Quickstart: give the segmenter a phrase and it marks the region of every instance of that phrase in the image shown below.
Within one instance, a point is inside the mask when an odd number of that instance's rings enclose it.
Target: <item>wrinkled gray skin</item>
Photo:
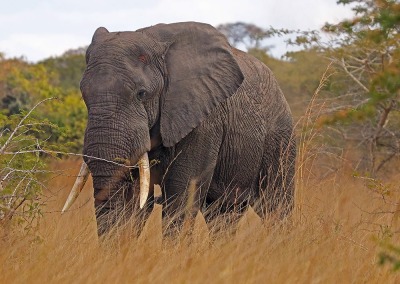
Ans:
[[[88,120],[84,143],[84,158],[93,176],[95,202],[99,233],[103,233],[115,224],[117,217],[138,205],[138,169],[133,170],[87,156],[135,165],[143,154],[148,150],[150,160],[155,159],[160,162],[151,168],[151,191],[144,212],[150,211],[153,203],[153,184],[160,184],[163,192],[164,216],[171,216],[177,212],[182,212],[182,205],[187,203],[189,187],[191,181],[194,201],[189,210],[189,215],[215,203],[218,213],[244,208],[249,204],[255,207],[258,214],[263,216],[281,206],[282,217],[290,212],[293,206],[295,153],[295,144],[292,134],[293,129],[292,116],[287,103],[271,71],[255,58],[230,46],[225,37],[210,25],[188,22],[189,23],[162,24],[132,32],[109,32],[104,28],[97,29],[86,54],[87,67],[81,82],[81,91],[88,110]]]

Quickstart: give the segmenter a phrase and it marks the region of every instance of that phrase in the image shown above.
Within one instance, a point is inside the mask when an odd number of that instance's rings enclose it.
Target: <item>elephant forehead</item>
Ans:
[[[140,32],[112,32],[105,36],[101,41],[97,41],[92,44],[91,49],[94,51],[98,50],[101,53],[96,55],[102,55],[104,56],[111,55],[113,56],[121,54],[126,55],[136,55],[138,56],[155,48],[156,44],[152,39],[146,36]]]

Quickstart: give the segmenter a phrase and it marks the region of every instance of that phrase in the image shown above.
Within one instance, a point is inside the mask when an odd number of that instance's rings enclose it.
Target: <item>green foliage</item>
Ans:
[[[369,103],[375,104],[397,96],[400,89],[400,54],[400,3],[397,1],[383,0],[348,0],[337,2],[343,4],[358,3],[353,9],[356,15],[353,19],[340,22],[337,24],[326,24],[323,29],[326,32],[336,35],[335,43],[340,43],[340,47],[327,49],[328,54],[345,62],[341,66],[346,69],[347,74],[354,76],[353,80],[358,79],[357,84],[364,88],[366,95],[372,99]],[[358,72],[349,68],[357,68],[361,71]]]
[[[367,169],[372,173],[377,172],[382,166],[399,152],[399,146],[400,131],[390,118],[397,117],[400,95],[400,5],[399,1],[381,0],[352,0],[348,1],[337,1],[342,4],[357,4],[352,8],[355,14],[354,18],[334,24],[326,24],[323,30],[335,36],[334,40],[325,47],[325,52],[336,65],[344,84],[342,84],[341,92],[336,94],[337,101],[342,107],[331,113],[331,119],[327,119],[326,122],[344,126],[341,130],[345,133],[358,133],[359,145],[364,145],[369,157],[369,162]],[[363,122],[368,127],[355,127],[359,122]],[[344,100],[343,92],[348,94]]]
[[[400,153],[400,130],[397,119],[399,115],[400,83],[400,6],[399,1],[381,0],[341,0],[337,4],[351,5],[354,12],[354,17],[335,24],[326,23],[322,30],[332,36],[327,40],[316,31],[276,31],[277,35],[286,34],[298,35],[295,39],[290,39],[289,43],[304,47],[308,50],[314,50],[333,63],[331,80],[320,93],[320,97],[325,99],[324,108],[318,121],[319,126],[331,130],[331,135],[343,140],[342,145],[357,145],[357,150],[362,151],[364,155],[363,162],[355,161],[362,168],[373,175],[383,168],[386,163]]]
[[[44,202],[42,193],[46,185],[46,180],[49,176],[48,164],[51,158],[57,158],[59,152],[79,152],[82,146],[87,112],[79,91],[79,81],[84,69],[85,62],[83,54],[69,53],[61,57],[49,59],[37,64],[29,64],[19,59],[6,59],[0,55],[0,200],[0,225],[18,225],[28,230],[33,228],[42,213],[42,206]]]
[[[397,33],[399,29],[400,17],[400,3],[395,0],[340,0],[336,3],[345,5],[352,4],[356,4],[352,9],[356,16],[352,19],[343,21],[336,25],[326,24],[325,29],[330,32],[333,32],[339,35],[345,33],[354,35],[355,38],[362,39],[366,39],[378,43],[385,43],[389,40],[393,39],[393,35]]]
[[[9,116],[15,114],[25,111],[33,107],[33,102],[56,96],[59,100],[54,100],[48,103],[41,108],[50,122],[57,125],[59,127],[49,129],[50,136],[45,138],[51,141],[65,144],[69,146],[69,151],[80,151],[83,141],[83,136],[85,128],[86,114],[86,109],[80,95],[79,86],[79,82],[85,62],[82,55],[73,54],[55,59],[50,59],[46,62],[35,64],[29,64],[20,60],[0,60],[0,75],[3,75],[0,80],[0,97],[0,112]]]
[[[55,87],[52,83],[54,80],[42,65],[35,65],[23,64],[10,68],[6,76],[4,84],[5,93],[0,106],[7,115],[17,114],[22,110],[28,109],[32,107],[32,101],[36,100],[40,100],[51,97],[59,97],[61,93],[60,89]]]
[[[47,166],[48,158],[43,156],[47,149],[58,150],[63,150],[61,146],[51,144],[48,139],[43,138],[47,136],[50,129],[57,129],[57,126],[38,115],[36,108],[44,102],[48,102],[52,99],[46,99],[37,104],[31,111],[7,116],[0,113],[0,124],[4,125],[0,130],[0,225],[19,225],[28,230],[33,228],[38,218],[42,215],[41,206],[44,201],[40,198],[44,187],[44,180],[48,173]]]
[[[58,79],[56,85],[64,90],[79,91],[79,85],[81,78],[86,66],[85,59],[85,49],[75,51],[70,51],[66,52],[63,56],[59,57],[51,58],[45,60],[41,62],[50,73],[57,74]]]

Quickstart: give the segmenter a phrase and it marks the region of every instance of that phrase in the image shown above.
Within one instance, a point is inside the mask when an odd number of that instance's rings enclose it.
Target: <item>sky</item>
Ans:
[[[336,4],[336,0],[107,0],[11,0],[2,2],[0,13],[0,51],[8,57],[23,57],[30,62],[36,62],[48,57],[61,55],[68,49],[86,46],[90,43],[93,34],[97,27],[104,26],[110,31],[121,31],[134,30],[160,23],[169,23],[187,21],[194,21],[208,23],[215,26],[225,23],[243,22],[252,23],[260,27],[266,28],[270,27],[307,30],[320,29],[325,22],[335,23],[345,18],[350,18],[352,14],[349,7]],[[284,53],[288,47],[283,42],[278,39],[270,44],[277,46],[270,51],[273,55],[278,57]]]

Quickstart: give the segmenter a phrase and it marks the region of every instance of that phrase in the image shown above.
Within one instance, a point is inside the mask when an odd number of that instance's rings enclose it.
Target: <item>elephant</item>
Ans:
[[[282,218],[290,215],[294,202],[294,182],[296,151],[293,118],[288,104],[271,70],[256,58],[231,46],[225,36],[211,25],[195,22],[182,22],[167,24],[159,24],[134,31],[110,32],[102,26],[96,30],[86,53],[86,66],[80,85],[82,96],[88,110],[88,120],[84,138],[83,157],[81,172],[64,210],[68,208],[83,186],[83,182],[90,172],[93,178],[94,200],[99,235],[106,232],[117,223],[122,211],[133,208],[130,212],[138,211],[149,212],[156,202],[163,204],[163,217],[170,218],[177,215],[191,218],[200,210],[215,208],[213,216],[237,210],[241,212],[251,205],[262,218],[277,211]],[[155,198],[154,187],[157,183],[163,191],[161,197]]]

